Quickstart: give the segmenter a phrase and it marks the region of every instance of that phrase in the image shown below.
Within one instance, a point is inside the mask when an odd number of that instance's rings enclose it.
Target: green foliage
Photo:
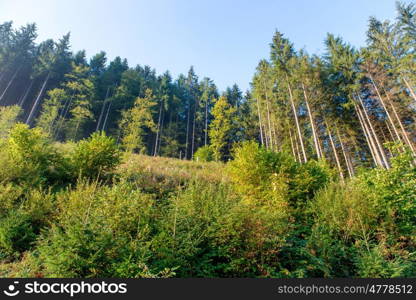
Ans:
[[[127,152],[132,152],[137,151],[140,153],[145,153],[146,149],[144,139],[145,134],[146,136],[146,131],[155,131],[155,125],[152,114],[152,109],[156,104],[151,90],[147,88],[145,98],[137,98],[135,102],[134,107],[127,111],[123,112],[122,120],[120,122],[120,127],[122,131],[122,143]]]
[[[30,218],[26,213],[19,211],[12,210],[6,217],[0,220],[0,259],[10,256],[14,256],[19,254],[19,253],[29,249],[31,245],[34,241],[36,236],[33,229]]]
[[[210,125],[209,134],[211,141],[211,146],[214,153],[214,159],[218,161],[222,161],[229,158],[233,129],[233,119],[236,109],[232,107],[225,96],[222,96],[216,101],[212,112],[214,119]]]
[[[37,126],[43,129],[43,131],[49,134],[53,134],[56,126],[62,125],[63,120],[61,119],[57,120],[61,107],[66,99],[67,101],[68,96],[64,89],[56,88],[48,92],[48,98],[44,102],[42,106],[42,110],[37,120]]]
[[[285,153],[277,153],[261,147],[256,142],[244,142],[241,147],[237,147],[234,152],[234,160],[228,164],[228,168],[231,179],[235,184],[235,188],[245,197],[250,200],[262,202],[267,201],[282,201],[286,202],[294,207],[298,205],[304,205],[308,199],[312,199],[316,191],[325,186],[331,177],[331,170],[322,163],[318,163],[313,161],[303,165],[296,162],[293,157]]]
[[[351,276],[356,275],[362,277],[395,277],[414,276],[416,269],[416,263],[414,256],[416,252],[414,208],[416,195],[414,178],[416,173],[411,163],[413,159],[409,153],[402,153],[393,159],[391,170],[376,169],[364,172],[346,184],[334,183],[319,192],[311,206],[314,222],[308,246],[321,263],[321,270],[325,276]]]
[[[44,269],[44,276],[63,277],[154,277],[160,275],[159,271],[168,276],[169,272],[163,269],[152,272],[146,265],[151,256],[149,248],[149,237],[152,227],[152,211],[153,201],[152,197],[142,194],[129,184],[121,184],[112,188],[93,184],[79,183],[77,189],[63,193],[58,198],[58,209],[61,213],[56,222],[40,241],[37,250],[39,254],[39,261]]]
[[[98,132],[92,134],[90,138],[78,142],[69,159],[75,176],[79,176],[94,179],[104,176],[112,172],[119,163],[121,158],[121,154],[113,138],[106,136],[104,132]]]
[[[208,162],[213,161],[214,157],[214,154],[212,148],[209,146],[205,146],[198,148],[198,149],[194,154],[194,160],[202,162]]]
[[[57,180],[63,175],[62,164],[62,159],[57,153],[51,145],[47,135],[41,129],[37,128],[30,129],[27,125],[22,124],[18,124],[13,127],[5,144],[2,150],[2,156],[0,160],[0,180],[8,182],[13,182],[17,183],[26,182],[27,184],[36,185],[49,182],[51,183]]]
[[[19,106],[15,105],[12,106],[0,106],[0,139],[3,138],[7,137],[8,134],[10,130],[14,125],[17,121],[18,117],[22,114],[22,110]]]

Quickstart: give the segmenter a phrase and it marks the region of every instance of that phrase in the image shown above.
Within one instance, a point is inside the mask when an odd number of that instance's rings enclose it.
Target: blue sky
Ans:
[[[324,52],[323,41],[327,32],[342,36],[345,40],[358,47],[365,44],[365,34],[369,15],[382,19],[393,19],[395,15],[395,0],[278,0],[272,1],[260,0],[254,1],[238,0],[150,0],[0,0],[0,22],[11,20],[18,26],[31,22],[38,23],[39,40],[50,38],[56,39],[70,31],[73,50],[85,49],[89,57],[103,49],[111,60],[115,55],[127,58],[130,65],[150,65],[159,73],[169,70],[175,77],[180,73],[186,73],[192,64],[198,75],[211,77],[221,89],[236,83],[244,90],[248,88],[258,60],[269,56],[269,44],[275,29],[281,31],[294,43],[296,48],[304,48],[310,53],[320,53]]]

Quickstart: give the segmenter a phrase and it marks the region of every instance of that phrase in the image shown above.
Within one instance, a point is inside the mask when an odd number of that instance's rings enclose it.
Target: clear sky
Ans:
[[[85,49],[89,57],[103,49],[110,59],[119,56],[127,58],[130,66],[138,64],[151,66],[159,73],[169,70],[175,77],[180,73],[186,73],[192,64],[200,77],[207,76],[213,79],[221,90],[235,82],[245,91],[248,87],[258,61],[269,56],[269,44],[275,29],[281,31],[295,44],[296,48],[304,48],[310,53],[320,53],[324,52],[323,41],[328,31],[342,37],[355,46],[364,46],[366,29],[369,16],[375,16],[380,19],[393,19],[395,15],[395,0],[389,0],[244,0],[63,0],[0,0],[0,22],[12,20],[18,26],[31,22],[37,22],[40,41],[50,37],[56,39],[70,31],[73,51]]]

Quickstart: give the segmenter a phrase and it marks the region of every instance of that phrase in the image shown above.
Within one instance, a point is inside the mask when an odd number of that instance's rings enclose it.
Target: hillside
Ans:
[[[73,144],[52,144],[49,137],[37,128],[32,129],[17,123],[2,141],[0,167],[0,274],[5,277],[275,277],[407,277],[416,275],[414,220],[416,197],[416,173],[410,152],[402,153],[397,150],[390,169],[363,170],[351,180],[340,181],[335,170],[325,160],[297,163],[289,153],[275,153],[253,142],[246,142],[235,148],[232,160],[226,163],[189,161],[124,153],[120,151],[114,140],[102,133]]]

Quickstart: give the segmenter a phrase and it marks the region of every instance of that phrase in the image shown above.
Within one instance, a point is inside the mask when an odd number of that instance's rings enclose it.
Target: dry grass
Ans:
[[[216,162],[199,162],[175,159],[174,158],[156,157],[134,154],[124,156],[124,161],[119,167],[117,172],[120,176],[136,183],[141,188],[148,190],[168,191],[177,187],[177,186],[193,180],[197,180],[204,181],[208,183],[219,183],[228,181],[224,171],[224,164]]]

